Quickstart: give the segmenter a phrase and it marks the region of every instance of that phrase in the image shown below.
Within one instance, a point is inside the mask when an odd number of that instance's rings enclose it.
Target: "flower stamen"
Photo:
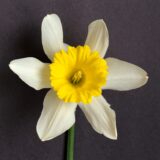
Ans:
[[[78,71],[74,73],[71,79],[71,83],[75,85],[79,83],[80,83],[81,79],[82,81],[83,74],[81,70],[78,70]]]

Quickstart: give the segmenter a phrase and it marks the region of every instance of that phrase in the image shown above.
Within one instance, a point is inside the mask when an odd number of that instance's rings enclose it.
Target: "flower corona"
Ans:
[[[84,46],[73,47],[69,46],[67,51],[62,50],[54,54],[52,64],[50,64],[50,77],[51,85],[55,91],[56,91],[59,98],[66,102],[82,102],[85,104],[90,103],[93,96],[97,96],[101,95],[102,92],[101,87],[106,83],[106,79],[108,74],[108,68],[107,63],[104,59],[100,57],[99,53],[96,51],[91,51],[90,47],[86,45]]]

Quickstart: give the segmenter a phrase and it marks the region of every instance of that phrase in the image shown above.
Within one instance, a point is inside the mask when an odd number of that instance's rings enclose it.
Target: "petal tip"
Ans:
[[[145,78],[146,78],[146,82],[147,81],[149,80],[149,76],[147,74]]]
[[[52,16],[54,16],[58,17],[58,15],[53,13],[54,14],[48,14],[43,18],[48,18]]]
[[[11,61],[8,65],[9,68],[12,69],[12,66]]]
[[[106,24],[104,20],[102,19],[98,19],[90,23],[89,28],[90,26],[94,26],[97,25],[95,26],[99,25],[97,26],[101,25],[106,27]]]
[[[54,135],[54,134],[51,136],[49,136],[47,131],[45,132],[46,131],[41,131],[40,127],[39,127],[37,123],[36,131],[39,138],[42,142],[48,141],[55,138],[56,137],[60,135]]]
[[[14,63],[15,65],[14,61],[16,60],[12,60],[8,65],[10,69],[14,72]]]
[[[143,84],[146,84],[148,82],[149,78],[149,76],[147,74],[145,77],[145,83]]]
[[[139,87],[143,86],[148,82],[149,78],[149,77],[145,71],[144,77],[143,75],[142,80],[142,85]]]
[[[42,142],[47,141],[47,139],[45,135],[46,134],[41,133],[41,130],[40,132],[39,128],[37,123],[36,130],[37,134],[39,138]]]
[[[98,19],[94,21],[92,22],[100,22],[105,23],[104,19]]]
[[[117,131],[110,137],[110,139],[115,140],[119,139],[118,138]]]
[[[103,134],[104,136],[108,138],[113,140],[117,140],[118,139],[117,128],[114,128],[113,132],[112,130],[110,134],[108,134],[108,132]],[[115,127],[116,127],[116,126],[115,125]]]
[[[96,21],[103,23],[105,23],[104,19],[99,19]]]

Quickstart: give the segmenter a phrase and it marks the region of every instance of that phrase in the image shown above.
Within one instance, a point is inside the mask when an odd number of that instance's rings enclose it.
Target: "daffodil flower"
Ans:
[[[9,66],[12,71],[16,74],[27,84],[31,87],[37,90],[45,88],[51,88],[46,95],[44,99],[43,108],[41,115],[38,121],[36,129],[39,136],[42,141],[49,140],[58,136],[68,130],[75,122],[75,113],[77,105],[81,108],[89,122],[95,131],[111,139],[117,139],[116,118],[115,113],[111,108],[109,104],[102,95],[102,90],[107,89],[123,91],[134,89],[142,86],[147,82],[148,78],[146,71],[135,65],[115,58],[111,58],[103,59],[107,50],[109,43],[109,36],[106,24],[103,20],[96,20],[91,23],[88,28],[88,34],[84,46],[73,47],[68,45],[63,42],[63,31],[60,19],[55,13],[44,17],[42,24],[42,41],[44,52],[51,61],[51,63],[44,63],[37,59],[32,57],[17,59],[10,62]]]

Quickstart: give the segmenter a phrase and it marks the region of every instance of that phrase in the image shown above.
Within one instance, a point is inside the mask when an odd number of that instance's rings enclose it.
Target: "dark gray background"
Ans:
[[[0,160],[63,160],[65,156],[65,133],[53,140],[43,143],[38,138],[35,127],[41,111],[43,100],[47,90],[43,90],[38,92],[29,87],[25,84],[15,75],[8,69],[8,63],[13,59],[31,56],[36,57],[44,62],[48,61],[43,51],[41,43],[41,22],[44,16],[48,13],[56,13],[61,17],[64,29],[64,41],[73,45],[83,44],[87,33],[88,24],[92,21],[99,18],[103,18],[107,23],[110,35],[110,45],[107,55],[125,60],[131,62],[140,66],[146,70],[151,78],[146,86],[139,89],[127,92],[106,91],[103,93],[105,97],[111,104],[117,115],[118,140],[114,141],[106,138],[96,133],[89,125],[79,108],[76,113],[77,119],[76,125],[75,160],[160,160],[160,154],[159,150],[160,146],[160,1],[156,0],[24,0],[0,0]]]

